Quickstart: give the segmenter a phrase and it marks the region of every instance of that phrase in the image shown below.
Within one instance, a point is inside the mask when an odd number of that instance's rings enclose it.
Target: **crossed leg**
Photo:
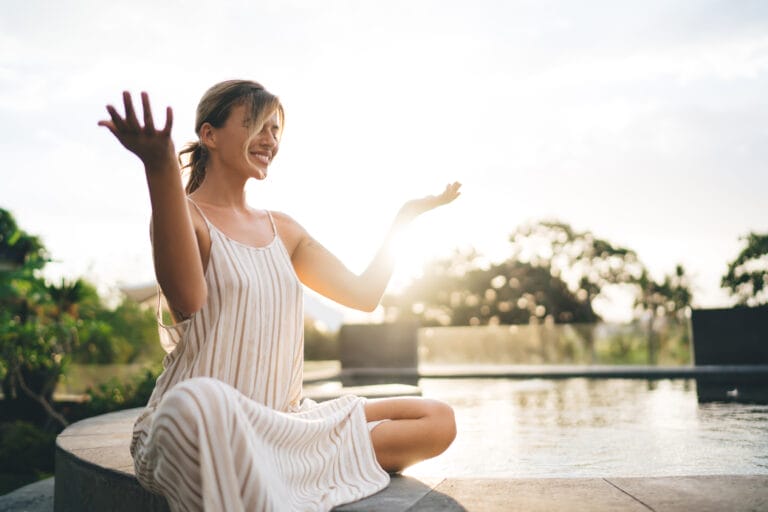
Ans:
[[[386,419],[393,420],[380,423],[370,434],[378,462],[387,472],[397,472],[412,464],[440,454],[448,448],[456,436],[456,428],[454,414],[452,408],[443,402],[431,399],[404,397],[405,398],[371,399],[365,404],[365,412],[367,421]]]

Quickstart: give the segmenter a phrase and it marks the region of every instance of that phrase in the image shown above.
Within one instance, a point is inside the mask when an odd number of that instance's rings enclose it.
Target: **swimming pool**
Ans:
[[[540,379],[430,379],[418,381],[424,396],[443,400],[452,405],[456,413],[458,435],[453,445],[443,455],[408,468],[403,474],[414,476],[471,477],[571,477],[650,476],[725,474],[768,474],[768,405],[733,403],[699,403],[695,379],[655,380],[571,378],[558,380]]]

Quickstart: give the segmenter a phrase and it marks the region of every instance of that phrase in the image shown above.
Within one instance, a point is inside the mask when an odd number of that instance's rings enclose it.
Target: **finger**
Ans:
[[[125,131],[127,127],[125,122],[120,116],[112,105],[107,105],[107,110],[111,118],[115,128],[119,131]]]
[[[173,113],[171,108],[170,106],[166,108],[166,122],[162,132],[166,135],[170,135],[172,125],[173,121]]]
[[[148,95],[146,92],[142,92],[141,95],[143,113],[144,117],[144,121],[145,129],[148,134],[154,134],[155,130],[154,124],[151,111]]]
[[[98,126],[103,126],[109,129],[109,130],[115,137],[119,138],[119,135],[113,123],[110,121],[103,120],[98,122]]]
[[[140,128],[136,114],[132,104],[132,100],[129,91],[123,91],[123,97],[126,115],[126,125],[130,128],[136,130]]]

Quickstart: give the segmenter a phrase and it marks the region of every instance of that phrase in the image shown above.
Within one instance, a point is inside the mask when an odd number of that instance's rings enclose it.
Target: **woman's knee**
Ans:
[[[196,377],[179,382],[167,391],[158,405],[155,415],[156,419],[165,415],[188,425],[194,424],[201,420],[207,415],[220,415],[223,411],[216,410],[227,402],[219,398],[222,392],[222,382],[206,377]]]
[[[451,445],[455,438],[457,433],[454,410],[451,406],[443,402],[435,400],[429,400],[427,404],[428,417],[431,425],[430,434],[435,455],[442,453]]]

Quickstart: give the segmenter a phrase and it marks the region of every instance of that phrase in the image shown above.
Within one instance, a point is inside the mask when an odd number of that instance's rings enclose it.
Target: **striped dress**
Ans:
[[[191,317],[170,327],[160,323],[161,341],[166,352],[161,373],[147,405],[135,422],[130,449],[139,483],[149,490],[165,496],[172,511],[321,511],[371,495],[388,486],[389,477],[376,460],[364,411],[365,398],[349,395],[319,404],[302,397],[303,349],[303,291],[271,216],[274,239],[264,247],[247,246],[228,237],[204,217],[211,237],[210,259],[205,272],[208,294],[205,306]]]

